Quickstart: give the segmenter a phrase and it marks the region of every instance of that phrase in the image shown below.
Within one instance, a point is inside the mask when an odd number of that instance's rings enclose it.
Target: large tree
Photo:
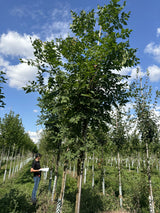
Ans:
[[[98,6],[96,12],[93,10],[87,13],[83,10],[78,14],[72,11],[72,23],[70,28],[72,32],[66,39],[60,38],[55,41],[46,42],[36,39],[33,43],[35,59],[29,60],[25,63],[37,67],[38,71],[36,80],[25,88],[26,92],[38,91],[43,102],[43,107],[52,114],[57,115],[59,122],[59,126],[63,135],[69,139],[66,146],[78,159],[77,169],[78,185],[78,189],[76,201],[76,212],[79,212],[80,208],[81,185],[83,169],[84,156],[87,144],[86,138],[88,127],[95,129],[100,127],[105,128],[106,124],[110,121],[110,117],[109,113],[112,105],[123,104],[127,101],[128,95],[126,88],[126,83],[121,81],[128,76],[122,76],[120,72],[122,68],[135,66],[138,62],[136,55],[136,49],[130,48],[129,40],[129,36],[131,32],[126,26],[130,14],[123,11],[126,4],[120,5],[118,0],[111,0],[108,5]],[[46,100],[47,106],[44,105]],[[46,76],[48,80],[46,84]]]

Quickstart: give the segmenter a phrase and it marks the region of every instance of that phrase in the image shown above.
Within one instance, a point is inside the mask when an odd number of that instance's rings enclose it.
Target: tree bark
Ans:
[[[49,183],[48,190],[50,193],[51,191],[51,187],[52,179],[53,169],[53,167],[50,171]]]
[[[84,184],[86,184],[86,181],[87,169],[85,165],[84,174]]]
[[[4,155],[5,151],[4,147],[3,147],[1,152],[0,165],[0,170],[1,168],[1,167]]]
[[[120,208],[124,207],[123,206],[123,202],[122,193],[122,189],[121,176],[120,162],[119,151],[118,153],[118,169],[119,183],[119,194],[120,204]]]
[[[80,205],[81,195],[82,181],[83,175],[84,159],[84,154],[86,153],[82,152],[81,153],[79,160],[78,158],[77,165],[77,187],[76,202],[75,209],[75,213],[79,213],[80,211]]]
[[[93,151],[93,156],[92,169],[92,189],[94,186],[94,153]]]
[[[65,162],[63,171],[62,182],[60,195],[59,200],[61,200],[61,204],[60,213],[62,213],[63,202],[64,200],[64,195],[66,183],[67,169],[67,162]]]
[[[50,170],[49,183],[48,188],[48,192],[51,193],[51,187],[53,174],[53,165]],[[54,155],[53,157],[53,162],[54,160]]]
[[[55,173],[53,187],[51,199],[52,203],[55,197],[55,193],[57,185],[58,174],[58,170],[60,157],[60,147],[57,154],[57,157],[55,169]]]
[[[8,176],[8,180],[10,178],[12,169],[12,164],[13,160],[14,150],[15,146],[14,145],[12,152],[10,163],[10,167]]]
[[[72,176],[75,177],[75,161],[74,163]]]
[[[87,172],[87,154],[86,152],[86,157],[84,163],[84,184],[86,184],[86,180]]]
[[[79,213],[80,211],[80,207],[81,193],[82,185],[83,173],[84,165],[85,155],[85,151],[80,151],[80,153],[79,157],[77,161],[77,191],[76,198],[75,213]],[[81,142],[81,146],[83,147],[86,145],[84,145],[86,140],[87,130],[88,123],[86,119],[82,122],[82,128],[81,126],[82,131],[81,136],[82,134],[83,142]]]
[[[15,164],[17,156],[17,148],[15,151],[15,155],[13,159],[14,159],[13,163],[12,174],[12,178],[14,176],[15,170]]]
[[[102,184],[102,190],[104,196],[105,194],[105,169],[103,167],[103,171]]]
[[[149,205],[150,213],[155,213],[154,206],[153,192],[152,187],[151,176],[150,167],[149,154],[148,143],[146,143],[146,148],[147,162],[147,173],[148,177],[149,189]]]
[[[6,161],[5,170],[3,179],[3,183],[4,183],[6,179],[7,169],[9,157],[10,152],[10,148],[9,148]]]

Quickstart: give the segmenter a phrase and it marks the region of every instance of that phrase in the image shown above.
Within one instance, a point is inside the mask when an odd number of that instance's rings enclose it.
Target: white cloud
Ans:
[[[56,38],[62,37],[63,38],[67,37],[67,36],[70,31],[71,15],[68,9],[64,6],[60,9],[53,9],[53,10],[50,17],[50,21],[46,22],[47,23],[42,26],[42,30],[46,36],[46,40],[50,41]]]
[[[33,141],[34,143],[38,143],[41,136],[41,134],[43,130],[41,129],[35,132],[29,131],[28,132],[28,133],[30,137]]]
[[[160,28],[157,28],[157,37],[159,37],[160,35]]]
[[[36,72],[36,69],[30,66],[27,66],[27,64],[17,64],[12,65],[11,62],[14,59],[24,58],[25,59],[33,58],[33,48],[31,43],[31,39],[33,40],[39,37],[36,35],[19,34],[18,32],[13,31],[9,31],[8,33],[0,35],[0,69],[5,71],[8,79],[9,85],[11,87],[19,89],[26,85],[27,82],[30,81],[34,80]],[[70,14],[64,7],[62,10],[54,9],[50,15],[50,19],[44,24],[40,27],[42,31],[41,30],[41,34],[44,34],[46,40],[51,40],[56,38],[60,36],[65,37],[68,35],[69,28]],[[22,9],[21,11],[22,7],[19,11],[20,15],[24,15]],[[58,21],[57,20],[57,16],[58,18],[59,16]]]
[[[155,65],[151,66],[150,67],[149,65],[148,70],[150,74],[149,77],[151,82],[156,82],[160,81],[160,67],[159,67]]]
[[[62,6],[62,8],[61,9],[55,8],[53,10],[51,14],[51,16],[53,20],[57,20],[57,17],[66,18],[72,17],[71,16],[70,10],[66,7],[68,6]]]
[[[124,105],[122,109],[124,112],[128,112],[129,110],[133,110],[134,106],[133,108],[133,103],[131,102],[129,102],[125,104],[125,107]]]
[[[154,59],[158,62],[160,63],[160,45],[156,45],[154,42],[150,42],[152,43],[149,43],[146,47],[144,51],[145,53],[149,53],[149,54],[153,55]]]
[[[130,76],[129,80],[131,80],[136,79],[137,73],[137,68],[134,68],[129,67],[125,68],[122,68],[121,72],[120,73],[120,74],[125,75],[129,75]],[[141,72],[140,69],[139,67],[139,72]]]
[[[11,11],[10,10],[11,15],[21,17],[19,18],[27,17],[32,19],[33,20],[39,21],[39,17],[43,18],[47,16],[45,12],[42,11],[44,10],[38,9],[37,10],[37,5],[34,5],[34,2],[32,2],[32,5],[27,5],[27,4],[22,6],[22,5],[14,7]]]
[[[24,5],[26,6],[16,6],[16,7],[12,9],[11,14],[15,16],[15,15],[21,17],[28,17],[28,19],[32,19],[32,29],[36,29],[44,39],[49,41],[61,36],[63,37],[63,38],[67,36],[67,35],[70,30],[71,15],[70,10],[68,3],[59,3],[59,8],[50,8],[50,10],[45,11],[45,13],[43,9],[37,9],[37,5],[33,3],[32,6]]]
[[[26,14],[27,10],[23,10],[25,9],[21,7],[16,7],[12,9],[11,12],[12,15],[15,16],[21,17],[26,16]]]
[[[157,106],[156,109],[158,111],[160,111],[160,106]]]
[[[158,119],[158,124],[160,128],[160,118],[159,120],[160,116],[160,104],[158,107],[157,105],[154,111],[154,113]]]
[[[127,75],[131,73],[132,68],[128,67],[126,68],[122,68],[120,72],[120,74],[125,75]]]
[[[38,113],[38,110],[34,109],[33,112]]]
[[[9,62],[5,60],[4,59],[4,58],[0,56],[0,68],[3,69],[1,68],[9,66]]]
[[[23,64],[11,65],[8,60],[11,59],[8,57],[17,58],[22,58],[26,59],[29,58],[33,58],[33,48],[31,43],[31,39],[39,38],[35,35],[32,36],[24,34],[22,35],[16,32],[12,31],[11,31],[6,34],[2,34],[0,37],[0,68],[6,72],[6,77],[8,78],[8,82],[10,87],[20,89],[27,84],[28,81],[31,81],[35,79],[36,72],[36,68],[26,65],[28,64]]]
[[[133,67],[122,68],[121,71],[119,71],[113,70],[112,72],[121,74],[122,75],[126,75],[130,76],[127,81],[128,81],[129,84],[134,80],[137,78],[137,68],[138,70],[138,75],[142,77],[146,75],[143,71],[142,73],[142,70],[140,66],[136,67],[133,68]]]
[[[46,31],[47,29],[48,34],[47,32],[46,40],[49,41],[54,40],[56,38],[63,37],[61,38],[66,38],[68,36],[69,30],[69,24],[70,23],[66,22],[61,21],[63,22],[58,21],[60,22],[54,22],[53,24],[49,25],[45,25],[44,27],[44,31]]]
[[[19,65],[7,66],[6,69],[6,74],[9,80],[9,86],[13,88],[21,89],[22,87],[26,85],[29,80],[34,80],[35,76],[37,71],[35,67],[28,66],[27,64],[17,64]]]
[[[20,35],[19,33],[12,31],[11,31],[6,34],[2,34],[0,38],[0,52],[2,55],[16,57],[24,57],[29,58],[33,57],[33,48],[31,42],[31,37],[33,41],[34,39],[38,37],[35,35],[31,36],[26,34]]]
[[[137,68],[133,68],[131,71],[131,79],[136,79],[137,77],[137,70],[138,68],[138,76],[143,77],[147,74],[143,72],[142,71],[141,67],[137,67]]]

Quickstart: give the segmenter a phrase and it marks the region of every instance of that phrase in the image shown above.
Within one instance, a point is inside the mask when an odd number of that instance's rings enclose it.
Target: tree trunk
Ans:
[[[10,178],[12,169],[12,164],[14,152],[15,145],[13,148],[13,149],[10,162],[10,167],[8,176],[8,180]]]
[[[94,186],[94,153],[93,151],[93,156],[92,169],[92,189]]]
[[[3,146],[1,153],[0,164],[0,170],[1,168],[1,167],[3,159],[5,152],[5,150]]]
[[[123,206],[122,193],[122,189],[121,176],[120,162],[119,151],[118,154],[118,169],[119,183],[119,194],[120,204],[120,208],[124,207]]]
[[[51,191],[51,187],[52,179],[53,171],[53,167],[50,171],[49,183],[48,190],[50,193]]]
[[[21,154],[20,163],[19,170],[23,167],[23,163],[24,153],[24,149],[23,149]]]
[[[50,170],[49,182],[48,189],[49,194],[51,191],[52,180],[53,174],[53,165]],[[54,155],[53,157],[53,162],[54,160]]]
[[[15,151],[15,155],[13,159],[14,159],[13,163],[12,174],[12,178],[15,172],[15,164],[17,156],[17,148]]]
[[[87,169],[85,165],[84,174],[84,184],[86,184],[86,181]]]
[[[77,187],[76,202],[75,209],[75,213],[79,213],[80,211],[80,206],[81,194],[82,182],[83,174],[84,158],[84,154],[86,153],[82,152],[81,153],[81,154],[77,162]]]
[[[61,201],[60,210],[59,208],[60,211],[59,212],[61,213],[62,211],[64,196],[66,182],[67,170],[67,162],[65,162],[64,166],[62,179],[61,190],[60,194],[59,201]]]
[[[7,172],[8,160],[9,160],[10,148],[9,148],[7,157],[6,162],[4,175],[3,180],[4,183],[5,181]]]
[[[80,153],[79,157],[77,161],[77,189],[76,198],[75,213],[79,213],[80,211],[80,205],[81,195],[82,183],[83,175],[84,163],[85,155],[85,151],[80,151]],[[82,141],[81,145],[83,148],[86,140],[87,129],[88,123],[86,119],[85,119],[82,124],[82,133],[83,143]]]
[[[102,190],[104,196],[105,194],[105,169],[103,167],[103,171],[102,184]]]
[[[104,196],[105,194],[105,174],[104,161],[104,151],[103,153],[104,148],[102,144],[102,150],[101,154],[102,152],[101,160],[102,158],[101,162],[101,166],[102,180],[102,192]]]
[[[75,163],[74,161],[73,172],[72,176],[75,177]]]
[[[84,184],[86,184],[86,180],[87,172],[87,154],[86,152],[86,157],[84,163]]]
[[[53,187],[51,199],[52,203],[55,197],[55,193],[57,185],[58,171],[60,156],[60,147],[57,154],[57,157],[55,169],[55,173]]]
[[[146,143],[146,148],[147,162],[147,173],[148,177],[149,189],[149,205],[150,213],[154,213],[155,212],[154,207],[154,201],[153,196],[152,185],[151,178],[150,165],[149,156],[148,143]]]

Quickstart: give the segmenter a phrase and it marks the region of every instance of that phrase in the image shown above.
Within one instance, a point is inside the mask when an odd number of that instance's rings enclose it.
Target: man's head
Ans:
[[[40,153],[36,153],[35,158],[39,160],[40,159],[42,155]]]

